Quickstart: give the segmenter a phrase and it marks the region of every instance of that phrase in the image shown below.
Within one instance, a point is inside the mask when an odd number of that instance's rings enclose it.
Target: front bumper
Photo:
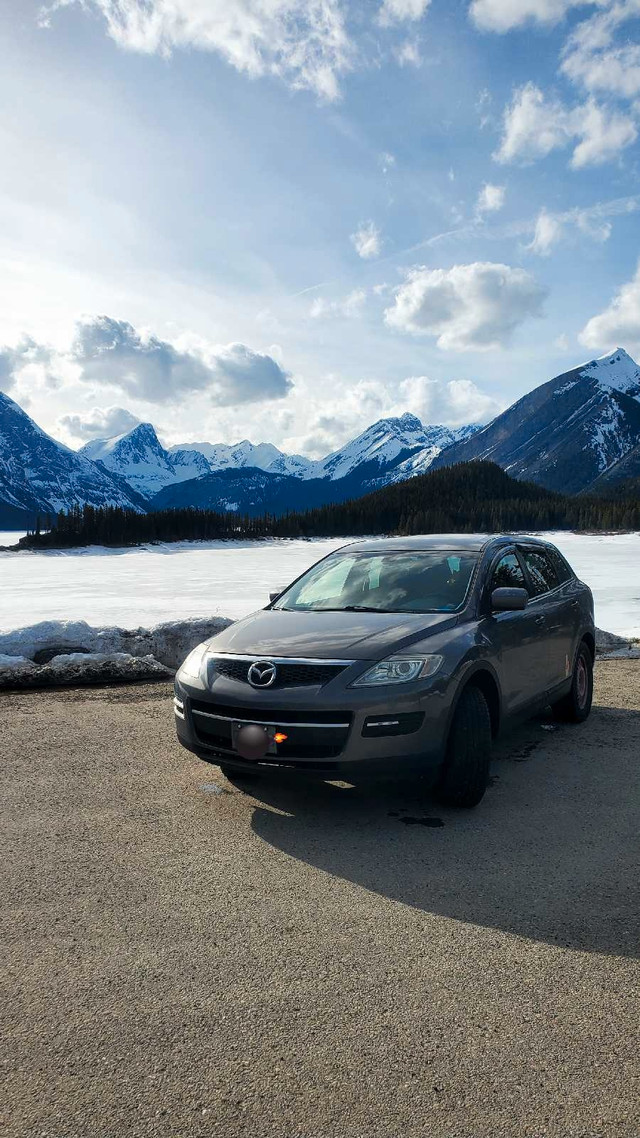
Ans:
[[[336,685],[258,692],[232,680],[220,677],[209,691],[176,680],[174,705],[177,734],[181,744],[207,762],[226,765],[239,771],[276,769],[322,779],[333,779],[418,774],[435,777],[443,759],[448,721],[448,703],[445,692],[437,689],[419,692],[366,691],[343,687],[330,691]],[[245,760],[232,747],[232,725],[246,722],[263,724],[286,734],[288,739],[258,761]]]

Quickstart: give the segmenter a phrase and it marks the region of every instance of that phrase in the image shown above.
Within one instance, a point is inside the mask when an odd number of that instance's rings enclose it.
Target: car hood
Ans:
[[[419,614],[328,612],[288,612],[280,610],[261,610],[231,625],[208,641],[212,650],[261,657],[299,657],[325,659],[379,659],[392,652],[405,648],[431,634],[456,625],[457,617],[452,614]]]

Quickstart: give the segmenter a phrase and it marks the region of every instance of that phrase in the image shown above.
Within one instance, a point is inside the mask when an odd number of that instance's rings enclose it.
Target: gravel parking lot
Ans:
[[[501,740],[489,793],[476,812],[456,814],[421,796],[415,786],[356,788],[262,779],[243,792],[175,743],[169,684],[3,695],[0,752],[6,774],[2,859],[4,1133],[21,1138],[213,1136],[263,1138],[547,1138],[636,1138],[640,1132],[638,1061],[638,773],[640,765],[640,660],[599,662],[594,715],[581,727],[556,727],[551,720],[534,719]]]

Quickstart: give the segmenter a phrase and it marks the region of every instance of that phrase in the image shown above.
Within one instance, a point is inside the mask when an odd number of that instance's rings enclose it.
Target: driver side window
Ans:
[[[504,587],[509,587],[526,588],[526,584],[523,572],[517,557],[515,553],[508,553],[503,556],[496,565],[491,578],[490,588],[490,592],[497,588]]]

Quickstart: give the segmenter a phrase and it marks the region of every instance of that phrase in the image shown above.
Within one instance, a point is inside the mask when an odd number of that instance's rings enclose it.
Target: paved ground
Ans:
[[[612,661],[598,665],[596,707],[589,725],[546,730],[542,720],[529,723],[501,743],[493,785],[477,812],[455,815],[405,789],[294,788],[279,781],[244,794],[175,744],[167,685],[3,695],[1,749],[8,809],[2,848],[5,1000],[5,1133],[12,1138],[223,1136],[227,1138],[496,1138],[502,1136],[636,1138],[640,1132],[638,1064],[638,772],[640,764],[640,662]]]

